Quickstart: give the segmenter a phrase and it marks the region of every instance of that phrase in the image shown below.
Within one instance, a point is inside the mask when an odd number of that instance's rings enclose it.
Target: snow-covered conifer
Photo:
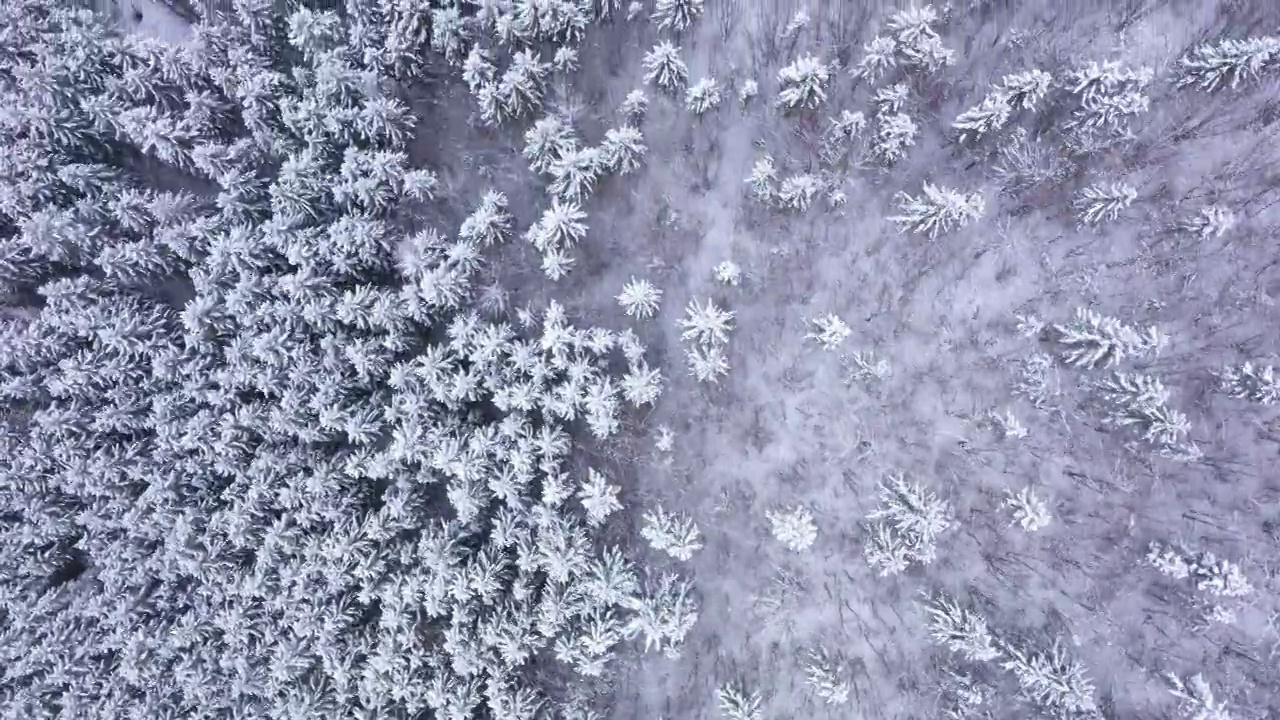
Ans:
[[[1210,205],[1203,208],[1194,216],[1181,224],[1185,230],[1204,239],[1221,237],[1236,225],[1236,216],[1231,209],[1221,205]]]
[[[633,275],[616,299],[627,315],[641,319],[647,319],[655,315],[659,307],[662,295],[662,291],[644,279],[636,279]]]
[[[791,550],[799,552],[806,550],[815,542],[817,534],[817,526],[810,511],[802,506],[796,506],[788,510],[772,511],[766,514],[771,526],[771,531],[775,539]]]
[[[1128,358],[1143,358],[1158,354],[1167,344],[1170,339],[1155,326],[1140,329],[1127,325],[1115,318],[1101,315],[1087,308],[1077,308],[1072,322],[1052,325],[1054,342],[1060,347],[1060,360],[1073,367],[1090,369],[1100,367],[1108,367]]]
[[[643,142],[643,136],[639,130],[628,125],[617,128],[612,128],[607,131],[601,147],[603,162],[610,171],[624,175],[637,169],[647,150]]]
[[[826,351],[833,351],[839,349],[851,333],[850,329],[842,319],[831,313],[827,313],[809,321],[814,326],[814,331],[806,334],[805,338],[816,340]]]
[[[748,78],[743,83],[739,90],[738,97],[740,104],[746,105],[759,94],[759,87],[757,81],[752,78]]]
[[[721,377],[727,375],[730,369],[727,358],[722,347],[717,345],[709,346],[699,346],[695,345],[686,349],[686,358],[688,362],[691,375],[700,382],[717,383]]]
[[[778,80],[781,87],[777,101],[778,105],[788,108],[815,108],[826,100],[826,92],[825,88],[830,76],[829,68],[814,55],[804,55],[779,71]]]
[[[578,496],[586,512],[588,526],[595,527],[603,524],[609,515],[623,507],[616,497],[620,490],[619,486],[609,484],[607,476],[593,469],[588,469],[587,476],[578,492]]]
[[[985,619],[976,612],[960,606],[957,602],[942,593],[927,600],[923,606],[929,617],[931,635],[935,641],[972,662],[983,662],[993,660],[1000,656]]]
[[[661,650],[669,657],[678,656],[679,647],[698,617],[697,607],[691,596],[689,583],[672,574],[664,573],[655,580],[649,579],[639,595],[628,604],[635,614],[624,630],[624,637],[632,638],[643,634],[646,652],[651,648]]]
[[[627,401],[638,407],[648,404],[654,404],[661,392],[661,383],[662,377],[660,371],[651,367],[642,360],[629,365],[628,371],[621,380],[621,385],[623,396]]]
[[[771,200],[776,191],[777,173],[773,158],[766,154],[754,163],[751,174],[744,180],[750,187],[752,195],[761,202]]]
[[[644,81],[648,83],[654,83],[661,89],[673,92],[686,84],[688,79],[688,69],[679,54],[680,48],[665,40],[657,43],[642,59],[641,64],[645,72]]]
[[[544,251],[550,248],[562,248],[575,246],[585,235],[588,226],[584,222],[586,215],[576,203],[565,203],[553,198],[551,207],[546,210],[536,225],[530,229],[529,236],[534,245]]]
[[[1016,494],[1008,493],[1002,505],[1013,510],[1013,522],[1030,532],[1037,532],[1047,526],[1052,520],[1046,503],[1029,487],[1025,487]]]
[[[550,71],[550,64],[542,62],[539,54],[533,50],[525,49],[515,53],[508,68],[503,74],[498,84],[498,94],[508,111],[513,117],[520,118],[532,113],[542,106],[546,78]]]
[[[761,707],[762,699],[758,691],[749,691],[739,683],[729,683],[720,687],[717,691],[717,704],[721,714],[726,720],[763,720],[763,713]]]
[[[1122,428],[1131,428],[1146,442],[1160,449],[1162,453],[1180,456],[1196,455],[1194,444],[1189,441],[1190,423],[1186,415],[1169,405],[1170,393],[1158,378],[1142,374],[1117,372],[1111,377],[1100,381],[1097,386],[1107,407],[1107,423]]]
[[[896,84],[877,90],[873,98],[879,115],[888,115],[899,113],[910,98],[910,89],[906,83],[896,83]]]
[[[868,516],[872,523],[865,554],[871,564],[880,568],[881,574],[895,574],[902,571],[912,562],[930,564],[936,555],[937,537],[951,525],[949,505],[917,483],[908,483],[902,475],[896,473],[879,486],[881,505]]]
[[[1028,430],[1012,410],[1007,409],[1003,412],[994,412],[990,414],[991,421],[998,431],[1002,439],[1022,439],[1028,436]]]
[[[866,116],[860,111],[842,110],[840,116],[829,119],[831,135],[841,140],[849,140],[860,134],[866,128]]]
[[[1247,361],[1240,364],[1227,366],[1218,374],[1221,391],[1234,398],[1243,399],[1264,405],[1271,405],[1280,401],[1280,381],[1273,366],[1258,364]]]
[[[565,202],[581,203],[588,198],[598,177],[608,161],[601,147],[591,147],[583,148],[573,147],[564,150],[559,156],[551,160],[546,171],[553,178],[547,190],[556,197]]]
[[[491,189],[484,194],[478,206],[462,223],[459,232],[460,237],[486,247],[501,243],[511,236],[512,217],[507,211],[508,201],[505,194]]]
[[[1003,96],[1010,107],[1014,109],[1033,110],[1044,98],[1048,93],[1052,85],[1052,76],[1043,71],[1034,68],[1024,72],[1004,75],[996,90]]]
[[[656,431],[656,436],[654,444],[657,451],[661,453],[671,453],[673,449],[674,439],[674,434],[669,427],[663,425],[659,425]]]
[[[1225,702],[1216,699],[1212,690],[1202,674],[1198,673],[1188,679],[1184,679],[1173,673],[1167,673],[1165,677],[1170,686],[1169,690],[1179,700],[1181,716],[1187,720],[1233,720]]]
[[[741,267],[731,260],[725,260],[715,266],[713,270],[713,274],[716,280],[721,283],[729,286],[736,287],[740,284],[742,276],[742,271]]]
[[[876,128],[872,151],[883,163],[892,164],[904,157],[908,148],[914,146],[919,132],[919,127],[907,114],[896,112],[886,113],[882,112],[877,117]]]
[[[477,45],[471,48],[462,66],[462,77],[472,92],[476,93],[480,87],[493,81],[496,70],[490,59],[489,53],[483,48]]]
[[[985,97],[980,104],[961,113],[952,124],[953,128],[960,131],[960,139],[963,141],[984,136],[1002,128],[1009,120],[1012,110],[1007,96],[1002,93],[992,93]]]
[[[1136,189],[1126,184],[1117,182],[1108,184],[1095,184],[1084,189],[1075,203],[1081,222],[1095,225],[1105,221],[1113,221],[1138,198]]]
[[[1274,71],[1280,63],[1280,37],[1265,36],[1238,40],[1226,39],[1216,44],[1208,43],[1197,46],[1186,55],[1179,59],[1179,86],[1194,86],[1204,90],[1213,91],[1225,86],[1236,89],[1241,81],[1254,79],[1265,72]]]
[[[903,58],[905,64],[921,67],[927,72],[935,72],[941,68],[955,63],[955,52],[943,46],[939,36],[933,26],[939,19],[937,12],[930,3],[922,6],[913,6],[892,14],[889,18],[887,24],[888,29],[895,34],[897,54]]]
[[[820,178],[811,174],[798,174],[784,178],[778,188],[776,196],[779,204],[787,209],[799,212],[805,212],[811,207],[813,200],[821,194],[824,185]]]
[[[578,53],[576,49],[568,46],[559,47],[553,57],[552,64],[553,68],[557,71],[566,74],[570,74],[578,69]]]
[[[663,552],[678,560],[689,561],[695,552],[703,547],[700,532],[689,516],[665,512],[659,505],[652,511],[646,512],[643,517],[644,524],[640,533],[653,549]]]
[[[864,55],[854,67],[851,73],[854,77],[865,79],[871,82],[875,82],[883,75],[896,66],[898,45],[896,40],[889,36],[877,36],[864,46]]]
[[[850,684],[846,677],[846,671],[843,666],[825,652],[820,649],[810,653],[805,663],[806,684],[812,688],[816,696],[828,705],[843,705],[849,701]]]
[[[1092,716],[1098,712],[1094,686],[1080,663],[1072,659],[1062,650],[1061,643],[1056,641],[1049,651],[1029,653],[1006,643],[1002,649],[1007,658],[1001,665],[1006,669],[1011,670],[1029,699],[1052,713],[1059,713],[1071,716]]]
[[[965,194],[949,188],[933,185],[926,180],[921,196],[912,196],[903,192],[896,195],[900,215],[888,218],[899,226],[899,232],[927,233],[932,240],[941,232],[949,232],[953,226],[962,227],[981,218],[985,210],[984,200],[979,193]]]
[[[677,322],[682,330],[681,339],[702,346],[722,345],[728,342],[728,333],[733,330],[733,312],[720,309],[710,298],[704,303],[699,303],[697,299],[692,299],[686,307],[685,317]]]
[[[549,115],[538,120],[524,134],[525,145],[523,155],[534,172],[544,173],[549,171],[555,160],[576,147],[577,143],[572,129],[559,115]]]
[[[648,98],[642,89],[632,89],[625,97],[620,109],[621,114],[630,121],[638,121],[646,112],[648,105]]]
[[[687,29],[703,12],[704,0],[656,0],[655,8],[651,18],[660,30],[669,28],[678,32]]]
[[[687,88],[685,98],[685,103],[688,110],[696,115],[701,115],[719,106],[721,99],[721,94],[718,82],[713,78],[704,78]]]
[[[800,8],[791,17],[781,33],[782,37],[787,38],[795,38],[801,30],[808,27],[811,21],[811,17],[806,9]]]

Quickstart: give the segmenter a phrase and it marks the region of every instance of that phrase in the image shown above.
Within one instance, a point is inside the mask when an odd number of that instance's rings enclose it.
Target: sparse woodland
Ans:
[[[787,8],[725,0],[347,0],[331,3],[232,0],[164,39],[79,5],[18,0],[0,6],[0,444],[0,719],[562,719],[864,717],[1259,720],[1280,714],[1280,489],[1273,466],[1280,435],[1280,263],[1276,263],[1280,14],[1259,5],[1147,0],[1067,18],[983,0],[890,7],[809,3]]]

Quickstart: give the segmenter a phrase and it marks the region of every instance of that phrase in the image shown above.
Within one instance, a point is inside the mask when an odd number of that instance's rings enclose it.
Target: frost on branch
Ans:
[[[1186,720],[1233,720],[1227,708],[1225,702],[1217,700],[1209,684],[1199,672],[1187,680],[1171,672],[1165,675],[1170,691],[1179,701],[1180,716]]]
[[[651,18],[657,25],[658,29],[665,29],[669,28],[676,31],[682,31],[688,28],[703,12],[704,0],[656,0],[655,9]]]
[[[791,109],[801,108],[814,109],[827,100],[825,87],[830,77],[829,68],[814,55],[804,55],[779,71],[778,80],[781,87],[777,101],[778,105]]]
[[[1065,324],[1053,324],[1050,337],[1059,349],[1059,359],[1069,366],[1087,369],[1111,366],[1129,358],[1144,358],[1156,355],[1167,345],[1169,338],[1155,326],[1140,329],[1127,325],[1115,318],[1101,315],[1087,308],[1080,307],[1076,311],[1073,320]]]
[[[662,295],[662,291],[644,279],[637,279],[633,276],[625,285],[616,299],[627,315],[643,320],[653,317],[659,308]]]
[[[996,648],[986,620],[976,612],[962,607],[952,599],[944,595],[940,594],[924,602],[923,606],[929,617],[931,637],[936,641],[971,662],[984,662],[998,658],[1001,654]]]
[[[1097,225],[1104,221],[1115,221],[1122,211],[1130,207],[1137,198],[1137,190],[1128,184],[1118,183],[1098,184],[1085,188],[1075,202],[1079,218],[1082,222],[1092,225]]]
[[[895,474],[879,485],[880,506],[866,517],[873,522],[869,526],[870,537],[865,547],[865,555],[872,566],[879,568],[881,576],[900,573],[912,563],[929,564],[935,558],[937,537],[951,525],[950,506],[917,483],[908,483],[901,474]]]
[[[1016,494],[1008,493],[1002,505],[1012,510],[1013,522],[1029,532],[1037,532],[1047,526],[1052,519],[1046,502],[1042,499],[1029,487],[1025,487]]]
[[[965,194],[952,189],[933,185],[926,181],[923,186],[923,193],[919,197],[903,193],[896,195],[900,214],[888,218],[899,226],[899,232],[927,233],[931,239],[936,238],[939,232],[949,232],[953,227],[962,227],[981,218],[985,210],[984,200],[979,193]]]
[[[806,684],[813,689],[816,696],[828,705],[843,705],[848,702],[851,687],[846,677],[847,671],[838,661],[823,650],[811,651],[805,665]]]
[[[1069,657],[1062,649],[1060,640],[1055,642],[1049,651],[1028,653],[1007,643],[1001,648],[1008,659],[1002,663],[1002,667],[1013,672],[1023,691],[1029,699],[1050,713],[1071,716],[1095,716],[1098,712],[1093,683],[1087,676],[1085,669],[1079,662]]]
[[[833,351],[839,349],[851,333],[850,328],[836,315],[829,313],[810,320],[814,330],[804,337],[817,341],[826,351]]]
[[[1117,427],[1129,429],[1137,434],[1141,440],[1166,456],[1181,459],[1196,459],[1201,453],[1188,436],[1191,426],[1186,416],[1169,405],[1170,393],[1158,378],[1146,375],[1116,372],[1112,377],[1099,382],[1097,386],[1107,409],[1106,422]]]
[[[1199,45],[1179,60],[1179,87],[1194,86],[1202,90],[1213,91],[1225,86],[1235,89],[1243,81],[1255,79],[1265,72],[1273,72],[1280,64],[1280,37],[1269,36],[1235,40],[1227,39],[1216,44],[1208,43]]]
[[[789,510],[768,512],[767,515],[774,538],[790,549],[798,552],[806,550],[816,541],[817,528],[811,513],[808,509],[802,506],[797,506]]]
[[[761,708],[762,699],[758,691],[748,691],[739,683],[729,683],[717,689],[717,704],[721,715],[727,720],[763,720],[763,714]]]
[[[717,81],[713,78],[703,78],[696,83],[688,87],[686,91],[685,101],[687,109],[696,115],[700,115],[718,107],[721,101],[721,93]]]
[[[655,83],[659,88],[670,92],[674,92],[686,84],[688,77],[688,68],[679,56],[680,48],[667,41],[659,41],[642,59],[642,67],[645,71],[644,82],[649,83]]]
[[[1234,398],[1246,400],[1263,405],[1271,405],[1280,400],[1280,379],[1277,379],[1275,368],[1270,365],[1255,364],[1247,361],[1240,364],[1227,366],[1218,374],[1220,391]]]
[[[643,517],[644,524],[640,533],[653,549],[663,552],[678,560],[687,561],[691,559],[694,553],[703,547],[699,529],[687,515],[668,514],[659,506],[652,511],[645,513]]]

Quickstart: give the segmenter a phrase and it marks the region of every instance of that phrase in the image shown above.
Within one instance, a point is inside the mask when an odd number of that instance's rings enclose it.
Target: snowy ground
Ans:
[[[589,205],[589,239],[571,276],[554,286],[540,278],[532,248],[512,248],[497,278],[518,296],[560,297],[578,316],[620,329],[631,326],[666,353],[667,393],[622,454],[643,464],[624,492],[636,516],[657,502],[692,513],[707,540],[690,565],[702,597],[702,617],[682,658],[638,657],[614,684],[613,717],[711,717],[718,685],[737,678],[764,694],[766,718],[825,712],[803,684],[802,652],[820,645],[846,659],[853,682],[852,705],[828,711],[870,718],[924,717],[939,711],[940,676],[955,660],[929,641],[918,594],[941,589],[981,609],[998,633],[1044,649],[1057,638],[1088,667],[1109,717],[1167,718],[1177,706],[1160,675],[1202,672],[1239,718],[1276,713],[1275,555],[1280,488],[1271,472],[1279,438],[1276,411],[1216,394],[1213,372],[1228,362],[1274,358],[1280,274],[1271,238],[1277,222],[1275,82],[1212,95],[1172,88],[1166,74],[1173,60],[1200,39],[1272,28],[1276,11],[1233,2],[1115,3],[1090,11],[1032,3],[957,3],[943,39],[960,53],[957,65],[913,87],[924,136],[905,161],[887,171],[870,166],[848,173],[846,207],[785,216],[749,199],[743,181],[763,146],[787,172],[815,165],[818,133],[841,108],[871,112],[868,90],[840,75],[828,102],[815,113],[787,116],[770,107],[778,68],[804,52],[855,61],[887,11],[842,3],[807,6],[814,20],[794,41],[777,37],[799,4],[709,1],[705,16],[680,39],[692,81],[710,74],[727,86],[722,108],[698,119],[657,91],[642,127],[651,151],[641,173],[608,180]],[[1033,66],[1052,72],[1106,58],[1155,67],[1152,109],[1124,149],[1070,167],[1063,181],[1028,198],[1001,197],[989,155],[960,148],[941,132],[1000,75]],[[1173,341],[1146,369],[1165,378],[1205,457],[1189,464],[1154,457],[1103,425],[1079,387],[1104,373],[1055,368],[1060,392],[1042,412],[1012,394],[1020,361],[1042,347],[1015,332],[1015,312],[1065,322],[1079,305],[1141,325],[1156,323]],[[875,485],[896,470],[945,495],[957,513],[934,564],[879,578],[862,556],[865,515],[876,505]],[[640,57],[658,36],[651,24],[639,21],[592,29],[567,99],[583,137],[597,141],[627,91],[641,85]],[[1255,589],[1233,624],[1203,625],[1187,586],[1162,576],[1143,561],[1150,542],[1179,543],[1241,562]],[[888,220],[895,191],[915,192],[926,179],[985,194],[988,211],[982,222],[934,241],[898,232]],[[699,386],[686,375],[676,324],[686,300],[712,296],[737,314],[729,377],[718,386]],[[869,351],[892,368],[887,379],[849,381],[839,356],[804,341],[806,319],[834,311],[854,329],[842,352]],[[1097,229],[1079,227],[1069,204],[1079,189],[1096,181],[1126,181],[1140,198],[1119,220]],[[541,196],[515,151],[490,150],[467,157],[512,194],[528,223]],[[815,511],[820,535],[811,550],[792,554],[771,538],[765,512],[799,503]],[[629,276],[648,277],[666,292],[660,316],[643,324],[629,321],[611,300]],[[1234,207],[1241,223],[1222,239],[1189,238],[1167,228],[1211,201]],[[1035,535],[1012,525],[1003,494],[1029,485],[1049,501],[1054,522]],[[968,668],[1005,691],[996,716],[1028,716],[997,669]],[[674,463],[656,462],[648,446],[659,422],[677,431]],[[988,413],[1009,409],[1028,427],[1027,438],[1001,440]],[[519,147],[518,130],[470,131],[477,147]],[[747,277],[737,289],[716,284],[711,269],[726,258],[741,264]],[[735,91],[750,76],[760,81],[761,97],[743,110]],[[1019,123],[1033,130],[1058,118],[1040,116]],[[440,162],[468,172],[444,150]]]

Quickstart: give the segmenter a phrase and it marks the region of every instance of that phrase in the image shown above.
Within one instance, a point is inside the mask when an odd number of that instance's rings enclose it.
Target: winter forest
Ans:
[[[3,0],[0,16],[0,720],[553,720],[863,718],[867,720],[1263,720],[1280,716],[1280,247],[1280,5],[1246,0],[934,0],[215,0],[185,12],[139,0]]]

